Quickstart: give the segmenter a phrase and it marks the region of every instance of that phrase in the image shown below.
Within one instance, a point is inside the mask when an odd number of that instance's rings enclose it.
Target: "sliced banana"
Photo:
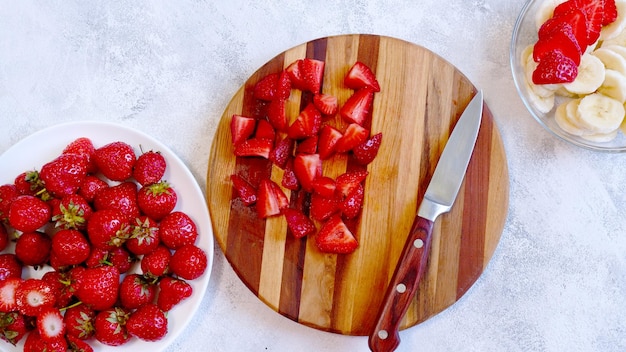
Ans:
[[[541,96],[536,93],[531,85],[527,82],[525,82],[525,86],[528,92],[528,98],[531,104],[540,112],[544,114],[550,112],[553,108],[555,104],[555,95],[553,94],[549,96]]]
[[[603,143],[611,141],[617,137],[618,131],[619,130],[614,130],[614,131],[607,133],[603,133],[585,134],[581,136],[580,137],[587,140],[598,143]]]
[[[592,55],[600,59],[606,68],[615,70],[621,73],[626,75],[626,59],[612,50],[610,50],[604,47],[601,47],[594,51]]]
[[[626,47],[621,45],[617,45],[613,44],[614,45],[603,46],[604,49],[610,50],[618,54],[626,59]]]
[[[598,92],[610,97],[621,102],[622,104],[626,102],[626,76],[615,70],[607,69],[605,72],[605,79],[601,86],[598,88]]]
[[[555,111],[555,121],[560,128],[564,131],[570,134],[577,136],[581,136],[586,132],[580,128],[576,125],[574,125],[567,114],[567,103],[563,103],[558,105]]]
[[[614,131],[619,128],[624,119],[625,111],[623,104],[616,100],[599,93],[594,93],[588,95],[581,99],[578,105],[577,116],[582,128],[583,127],[593,134],[602,133],[609,133]]]
[[[581,58],[580,64],[578,68],[578,74],[576,78],[573,82],[563,84],[563,87],[569,92],[580,95],[593,93],[601,86],[605,79],[605,65],[601,59],[596,56],[589,54],[584,54]],[[626,72],[626,61],[625,59],[624,66]]]
[[[607,40],[612,39],[618,36],[623,32],[626,27],[626,0],[616,0],[615,3],[617,10],[617,17],[615,21],[603,27],[601,31],[600,40]]]
[[[626,46],[626,28],[621,31],[621,32],[617,34],[612,38],[608,39],[604,39],[600,45],[602,47],[610,46],[611,45]]]

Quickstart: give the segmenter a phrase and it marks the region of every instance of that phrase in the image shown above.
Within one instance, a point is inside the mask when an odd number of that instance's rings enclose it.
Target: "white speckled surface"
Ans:
[[[622,154],[600,154],[573,147],[552,137],[530,117],[517,96],[510,73],[508,58],[511,30],[524,0],[332,1],[278,1],[249,3],[242,1],[117,1],[95,2],[57,0],[44,2],[22,1],[4,2],[0,7],[0,153],[36,130],[61,122],[90,119],[116,122],[142,130],[165,143],[185,161],[204,189],[209,150],[218,119],[233,93],[258,67],[282,51],[318,37],[350,33],[372,33],[400,38],[426,47],[450,61],[483,90],[503,137],[510,169],[510,211],[501,242],[485,273],[459,302],[441,314],[401,333],[401,351],[626,351],[626,156]],[[273,312],[247,290],[218,249],[207,294],[191,325],[166,351],[367,351],[366,338],[341,336],[304,327]]]

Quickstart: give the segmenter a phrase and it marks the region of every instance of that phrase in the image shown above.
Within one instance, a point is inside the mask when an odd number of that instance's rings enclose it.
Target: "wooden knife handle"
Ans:
[[[399,332],[399,326],[415,294],[426,269],[431,244],[433,225],[433,221],[417,216],[415,219],[399,260],[386,292],[385,296],[378,314],[377,322],[374,329],[370,334],[368,343],[371,350],[375,352],[386,352],[395,350],[400,343]]]

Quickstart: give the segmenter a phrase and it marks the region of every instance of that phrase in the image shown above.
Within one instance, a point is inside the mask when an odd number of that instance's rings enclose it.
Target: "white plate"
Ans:
[[[148,342],[133,338],[126,344],[116,347],[106,346],[93,339],[89,341],[94,350],[115,352],[128,351],[161,351],[171,344],[186,327],[204,297],[212,268],[214,243],[211,223],[204,195],[197,182],[186,166],[166,145],[139,131],[112,123],[88,121],[56,125],[37,132],[25,138],[0,155],[0,184],[12,183],[17,175],[22,172],[35,169],[39,170],[43,165],[61,153],[64,147],[76,138],[89,137],[96,148],[115,141],[123,141],[130,144],[138,154],[140,146],[145,151],[151,150],[160,151],[168,164],[164,177],[178,193],[178,201],[175,210],[184,211],[194,220],[198,228],[199,236],[196,244],[206,252],[208,260],[208,266],[204,274],[197,279],[188,281],[193,288],[193,295],[173,308],[168,314],[168,333],[162,340],[155,342]],[[23,351],[25,337],[15,347],[0,339],[0,351]],[[25,269],[23,276],[41,276],[41,271],[35,274]]]

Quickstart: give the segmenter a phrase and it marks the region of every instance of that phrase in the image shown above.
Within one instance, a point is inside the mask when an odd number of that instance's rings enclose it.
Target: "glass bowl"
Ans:
[[[553,7],[566,0],[529,0],[522,9],[516,21],[512,35],[510,50],[510,62],[514,83],[523,103],[536,121],[552,134],[561,139],[577,146],[591,150],[609,152],[626,152],[626,137],[623,130],[619,131],[614,139],[607,141],[595,141],[587,139],[568,133],[559,127],[554,117],[556,108],[572,98],[556,95],[553,107],[549,108],[549,101],[542,100],[538,101],[531,91],[527,78],[529,76],[522,63],[523,57],[528,54],[527,50],[537,41],[537,32],[540,25],[551,16]]]

